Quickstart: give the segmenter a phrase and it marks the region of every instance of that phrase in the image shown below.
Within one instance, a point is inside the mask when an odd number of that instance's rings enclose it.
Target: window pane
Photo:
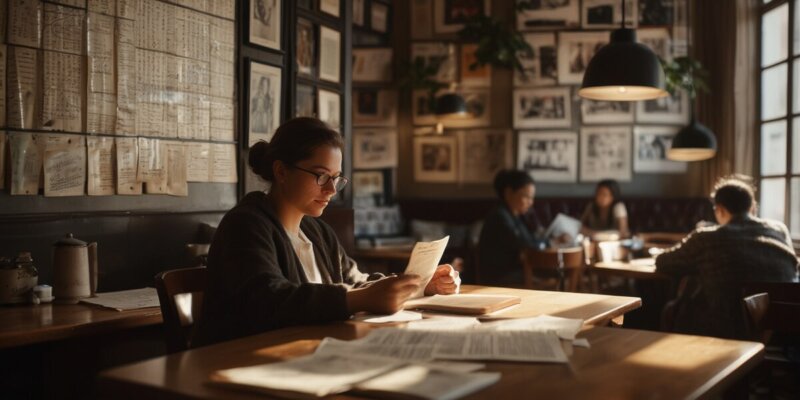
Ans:
[[[787,107],[787,66],[785,63],[762,71],[762,87],[761,91],[762,105],[761,115],[763,120],[767,120],[777,118],[786,115]]]
[[[793,238],[800,239],[800,178],[792,178],[791,183],[790,205],[791,207],[791,220],[790,231]]]
[[[792,89],[793,103],[793,113],[797,113],[800,112],[800,58],[793,60],[793,73],[794,85]],[[800,43],[799,41],[794,43]],[[800,7],[800,2],[798,4]]]
[[[788,31],[788,3],[780,6],[764,14],[762,18],[762,60],[761,65],[765,66],[773,64],[786,58],[787,57]]]
[[[781,178],[775,178],[771,179],[765,179],[761,182],[759,215],[764,218],[774,219],[783,222],[785,214],[784,204],[785,200],[785,179]]]
[[[792,164],[792,173],[800,173],[800,118],[795,118],[793,128],[793,149],[791,154]],[[797,201],[800,201],[799,197]]]
[[[786,120],[782,120],[762,125],[761,134],[761,175],[770,175],[785,174],[786,168],[786,142]]]

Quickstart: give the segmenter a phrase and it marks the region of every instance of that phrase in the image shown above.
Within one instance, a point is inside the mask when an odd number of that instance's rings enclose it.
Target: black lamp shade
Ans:
[[[678,161],[699,161],[711,158],[716,154],[717,148],[717,142],[714,134],[710,129],[695,120],[693,120],[690,124],[682,129],[675,137],[672,142],[672,145],[667,154],[668,159]]]
[[[653,99],[669,95],[665,88],[665,79],[663,69],[656,54],[646,46],[636,42],[636,34],[634,30],[625,28],[614,30],[611,34],[611,40],[609,44],[601,48],[590,61],[584,75],[582,86],[578,93],[582,97],[595,100],[618,101],[633,101]]]
[[[467,107],[466,103],[463,97],[456,93],[447,93],[436,98],[435,113],[439,118],[463,118],[468,116]]]

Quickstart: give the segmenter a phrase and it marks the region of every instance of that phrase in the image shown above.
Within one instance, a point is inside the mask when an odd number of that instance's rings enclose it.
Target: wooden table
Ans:
[[[63,304],[42,304],[38,305],[27,305],[5,306],[0,307],[0,349],[43,342],[101,334],[141,327],[161,324],[162,320],[160,309],[156,307],[122,312],[84,304],[67,305]]]
[[[574,348],[568,364],[487,362],[487,370],[501,372],[502,376],[498,383],[468,397],[474,399],[543,398],[576,399],[629,399],[652,398],[674,399],[708,397],[718,394],[757,364],[763,355],[763,344],[714,338],[602,327],[588,327],[577,336],[589,339],[592,349]],[[187,351],[105,371],[99,376],[98,391],[101,398],[130,399],[186,398],[191,399],[264,399],[263,395],[211,386],[206,383],[210,374],[216,370],[272,362],[312,353],[322,338],[329,336],[344,339],[353,339],[364,336],[374,326],[351,322],[320,326],[287,328],[202,348]]]
[[[669,275],[656,272],[655,260],[651,258],[647,259],[638,259],[631,262],[621,261],[597,262],[588,269],[591,273],[605,275],[613,275],[636,279],[672,279]]]

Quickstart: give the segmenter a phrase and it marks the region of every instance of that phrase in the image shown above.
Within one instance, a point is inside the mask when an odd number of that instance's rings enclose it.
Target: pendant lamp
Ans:
[[[667,158],[676,161],[700,161],[709,159],[715,156],[717,149],[717,143],[714,133],[707,127],[697,121],[692,111],[692,116],[690,124],[685,127],[674,137],[671,147],[667,153]]]
[[[590,61],[584,74],[582,86],[578,92],[581,97],[594,100],[617,101],[631,101],[648,100],[666,96],[664,72],[660,62],[655,53],[646,46],[636,42],[636,32],[632,29],[625,28],[625,0],[622,0],[622,27],[611,32],[610,43],[600,49]]]

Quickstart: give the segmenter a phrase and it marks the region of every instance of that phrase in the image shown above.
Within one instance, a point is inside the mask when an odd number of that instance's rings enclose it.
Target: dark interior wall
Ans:
[[[400,156],[397,174],[397,196],[403,198],[483,198],[495,196],[490,184],[471,184],[419,183],[414,181],[413,172],[413,131],[411,103],[409,91],[401,91],[398,114],[399,152]],[[622,193],[627,196],[648,197],[701,197],[707,195],[698,163],[693,163],[685,174],[648,174],[634,173],[631,182],[621,182]],[[512,110],[513,74],[511,70],[493,68],[491,87],[491,127],[512,130]],[[395,3],[393,25],[393,46],[396,65],[402,65],[410,60],[411,36],[410,6],[407,2]],[[537,183],[537,197],[590,197],[594,191],[595,184],[591,182],[584,183],[580,182],[574,183]],[[511,26],[516,26],[516,19],[513,9],[514,0],[492,0],[491,5],[491,16],[507,22]],[[571,130],[577,132],[580,128],[580,103],[577,95],[573,90],[573,121]],[[450,41],[457,41],[457,35],[435,34],[433,40]],[[515,132],[514,161],[516,161],[516,130]]]

